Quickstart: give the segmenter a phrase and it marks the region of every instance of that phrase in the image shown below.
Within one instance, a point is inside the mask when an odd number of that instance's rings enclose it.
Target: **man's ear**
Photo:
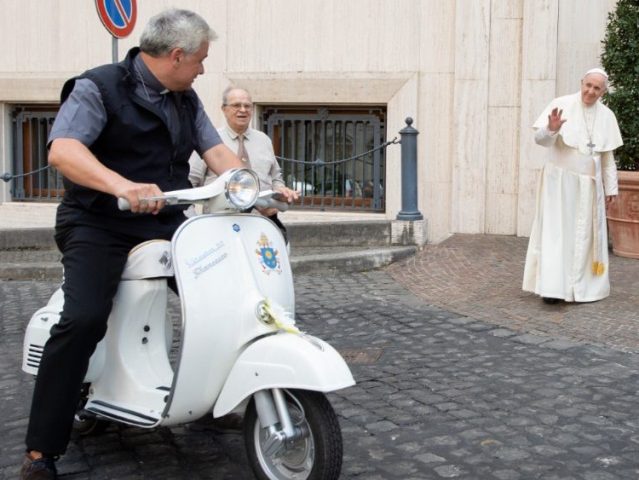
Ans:
[[[183,60],[184,56],[184,50],[181,48],[177,47],[172,50],[171,51],[169,55],[171,62],[172,66],[178,66],[181,61]]]

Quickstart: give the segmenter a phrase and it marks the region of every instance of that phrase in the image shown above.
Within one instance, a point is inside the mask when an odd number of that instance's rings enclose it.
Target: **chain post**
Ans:
[[[413,120],[410,116],[405,119],[406,125],[399,133],[401,136],[401,167],[402,207],[396,218],[399,220],[406,220],[411,221],[424,219],[418,209],[417,182],[417,135],[420,133],[412,126]]]

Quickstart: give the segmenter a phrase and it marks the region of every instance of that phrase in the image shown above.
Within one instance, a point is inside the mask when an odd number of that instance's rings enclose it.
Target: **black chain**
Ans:
[[[13,179],[16,178],[25,177],[39,172],[47,169],[50,168],[50,164],[40,168],[32,171],[20,174],[11,174],[7,172],[3,174],[0,178],[1,179],[6,182],[8,182]]]
[[[330,162],[325,162],[320,159],[313,161],[307,161],[277,156],[275,158],[281,161],[286,161],[296,163],[320,166],[333,165],[343,163],[357,159],[387,147],[392,144],[400,144],[401,140],[396,137],[391,140],[387,141],[375,148],[351,157]],[[28,176],[50,168],[50,164],[38,169],[22,174],[15,174],[5,173],[0,177],[3,181],[8,182],[13,179]]]
[[[402,142],[395,137],[391,140],[385,142],[377,147],[367,151],[351,157],[344,159],[334,161],[330,162],[326,162],[320,159],[313,161],[307,161],[277,156],[275,158],[280,161],[285,161],[295,163],[305,164],[319,166],[333,165],[347,162],[353,160],[357,159],[364,156],[387,147],[392,144],[397,144]]]

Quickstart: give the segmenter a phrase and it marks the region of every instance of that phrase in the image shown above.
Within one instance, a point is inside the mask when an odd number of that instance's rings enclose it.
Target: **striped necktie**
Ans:
[[[239,134],[237,138],[238,140],[238,149],[237,156],[241,159],[247,164],[247,168],[251,168],[249,156],[244,144],[244,138],[245,140],[244,134]]]

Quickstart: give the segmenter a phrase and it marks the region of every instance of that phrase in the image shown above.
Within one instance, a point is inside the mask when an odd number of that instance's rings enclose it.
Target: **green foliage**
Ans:
[[[618,121],[624,143],[615,153],[619,170],[639,170],[639,0],[618,0],[615,10],[608,15],[608,21],[603,42],[602,65],[609,75],[610,85],[610,91],[604,95],[603,101],[614,111]]]

